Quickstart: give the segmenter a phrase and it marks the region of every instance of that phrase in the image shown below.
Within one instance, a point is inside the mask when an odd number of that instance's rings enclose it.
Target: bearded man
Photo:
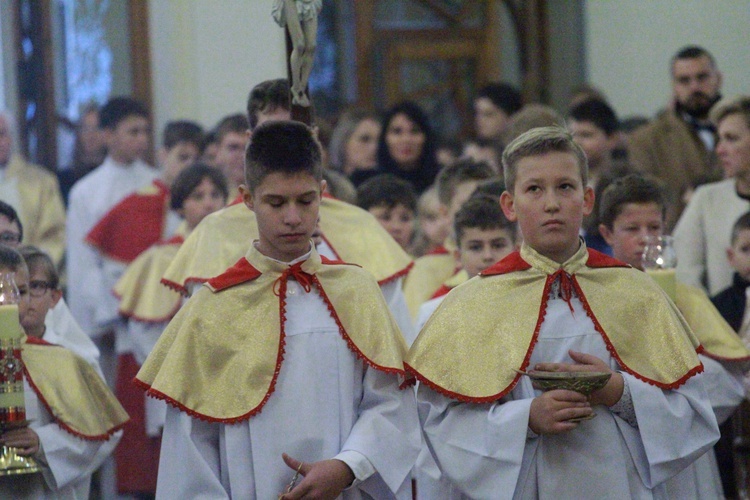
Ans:
[[[673,92],[672,108],[664,111],[651,123],[639,129],[630,137],[628,147],[629,162],[635,168],[651,174],[661,179],[669,189],[669,204],[667,214],[667,228],[670,232],[686,204],[682,196],[701,181],[720,179],[720,172],[713,153],[716,137],[715,129],[708,118],[710,110],[719,99],[722,77],[711,54],[702,47],[689,46],[681,49],[671,58],[671,73]]]

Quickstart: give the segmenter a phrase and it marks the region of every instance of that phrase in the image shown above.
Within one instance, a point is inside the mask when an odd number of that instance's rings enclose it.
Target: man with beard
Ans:
[[[687,46],[678,51],[671,59],[671,72],[673,91],[673,108],[664,111],[650,124],[635,132],[629,140],[628,149],[629,160],[633,167],[662,179],[669,189],[669,206],[667,214],[667,228],[670,232],[685,206],[681,195],[700,178],[721,178],[713,153],[715,139],[715,129],[708,119],[709,110],[719,100],[722,77],[711,54],[700,46]]]

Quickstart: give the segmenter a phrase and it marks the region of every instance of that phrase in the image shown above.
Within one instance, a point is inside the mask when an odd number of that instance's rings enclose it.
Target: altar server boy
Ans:
[[[299,123],[282,121],[265,123],[255,130],[246,154],[246,185],[241,188],[244,203],[255,212],[259,237],[235,265],[196,292],[169,325],[136,378],[149,394],[169,402],[163,435],[156,497],[258,498],[358,498],[410,498],[410,472],[419,450],[420,440],[413,391],[401,390],[405,345],[374,278],[359,267],[321,258],[310,241],[317,222],[321,194],[324,189],[320,149],[309,128]]]
[[[421,381],[417,398],[424,435],[443,474],[468,498],[666,498],[662,484],[707,451],[718,438],[717,424],[699,374],[703,368],[696,354],[697,341],[664,292],[645,274],[584,246],[579,236],[582,218],[593,209],[593,191],[587,187],[586,155],[566,131],[556,127],[533,129],[511,142],[502,156],[507,189],[500,201],[508,220],[517,221],[524,242],[521,248],[449,294],[425,326],[409,354],[406,367]],[[587,397],[571,390],[538,391],[521,371],[609,372],[611,376],[607,384]]]

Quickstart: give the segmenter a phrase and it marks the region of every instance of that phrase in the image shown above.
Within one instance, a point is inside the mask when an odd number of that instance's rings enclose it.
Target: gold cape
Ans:
[[[566,274],[594,325],[622,369],[642,380],[664,389],[677,387],[703,368],[695,352],[699,344],[682,316],[658,285],[644,273],[593,250],[587,250],[583,242],[577,253],[562,266],[542,256],[526,245],[471,280],[451,291],[427,323],[411,348],[405,364],[409,372],[434,389],[454,399],[471,402],[493,402],[511,391],[520,377],[513,369],[526,370],[543,320],[550,286],[561,275]]]
[[[323,260],[314,249],[304,262],[290,266],[265,257],[252,245],[247,255],[225,273],[212,279],[189,300],[170,323],[136,377],[136,383],[145,388],[150,396],[159,398],[197,418],[215,422],[234,423],[248,419],[260,411],[273,392],[278,373],[283,368],[285,339],[284,326],[286,281],[290,276],[304,286],[308,282],[312,293],[318,292],[327,304],[331,315],[338,325],[342,338],[357,357],[374,369],[402,376],[406,345],[388,309],[378,285],[369,273],[356,266]]]
[[[127,268],[113,289],[115,294],[120,300],[119,315],[144,322],[162,322],[170,320],[180,308],[182,299],[181,293],[161,285],[161,278],[173,260],[184,240],[183,231],[178,230],[178,235],[162,243],[156,244],[137,257]]]
[[[23,236],[24,244],[36,246],[48,253],[54,262],[60,264],[65,248],[65,210],[58,182],[57,177],[46,169],[27,161],[18,154],[12,154],[5,172],[6,179],[16,178],[18,182],[20,205],[15,207],[22,223],[24,232]]]
[[[703,354],[719,361],[745,362],[750,360],[750,352],[739,337],[721,315],[704,292],[697,288],[677,281],[676,298],[675,303],[701,344]]]
[[[404,294],[409,311],[413,319],[417,318],[420,306],[425,302],[431,299],[445,281],[451,278],[457,271],[457,263],[454,252],[456,246],[446,242],[447,253],[428,254],[418,258],[404,281]]]
[[[130,418],[105,383],[88,362],[63,347],[51,344],[35,338],[27,337],[23,346],[22,355],[27,380],[58,426],[69,433],[85,440],[108,440],[110,436],[124,426]]]
[[[163,283],[186,294],[189,283],[201,283],[220,274],[244,255],[251,242],[259,236],[254,213],[241,203],[237,203],[204,218],[188,238],[163,276]],[[341,261],[357,264],[371,273],[381,285],[406,274],[412,265],[412,260],[371,214],[350,204],[324,196],[320,205],[320,227],[324,238]]]

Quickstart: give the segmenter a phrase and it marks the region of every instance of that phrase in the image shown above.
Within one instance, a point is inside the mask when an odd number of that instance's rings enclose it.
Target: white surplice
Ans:
[[[129,165],[119,164],[108,156],[103,163],[76,183],[71,190],[69,200],[66,241],[67,256],[68,302],[73,315],[85,332],[90,335],[95,336],[101,332],[97,317],[103,317],[100,308],[117,310],[117,302],[106,283],[116,283],[115,277],[106,278],[105,273],[122,273],[121,269],[105,269],[103,260],[93,248],[85,242],[85,238],[96,223],[116,204],[129,194],[150,183],[158,176],[158,171],[138,159]]]
[[[704,355],[698,355],[704,366],[704,383],[707,389],[709,399],[719,424],[724,423],[734,412],[744,398],[743,374],[740,366],[731,366],[730,362],[726,368],[721,362]],[[684,498],[706,500],[725,498],[714,450],[710,449],[692,464],[665,483],[665,488],[669,498]]]
[[[593,407],[597,417],[581,423],[574,430],[555,435],[536,435],[528,429],[530,407],[533,398],[540,395],[527,377],[522,377],[510,394],[498,402],[490,404],[459,403],[420,385],[417,398],[424,435],[442,472],[462,493],[453,494],[453,498],[499,499],[510,498],[669,498],[662,483],[678,473],[711,448],[720,435],[701,375],[692,377],[676,390],[662,390],[621,371],[629,390],[637,426],[633,426],[604,406]],[[530,366],[542,362],[572,362],[567,351],[573,350],[594,355],[603,360],[614,370],[620,369],[576,296],[572,298],[573,314],[564,300],[553,297],[548,302],[546,315],[530,359]]]
[[[57,499],[88,500],[92,474],[113,451],[122,436],[122,430],[116,432],[107,441],[97,441],[85,440],[68,433],[57,425],[28,383],[24,380],[26,415],[31,427],[39,437],[41,451],[34,457],[42,469],[41,473],[0,477],[0,498],[27,499]]]
[[[55,306],[49,310],[45,318],[45,324],[46,330],[42,339],[50,343],[60,345],[74,352],[85,360],[103,377],[102,371],[99,362],[99,350],[91,339],[81,328],[73,317],[64,299],[62,297]]]
[[[347,346],[325,303],[315,291],[306,294],[297,282],[290,280],[288,284],[285,331],[285,352],[275,389],[262,411],[246,421],[231,425],[198,420],[169,405],[163,434],[156,498],[193,498],[274,499],[285,490],[294,473],[282,460],[282,452],[307,463],[336,457],[352,468],[356,482],[341,495],[346,499],[373,498],[410,498],[410,472],[419,452],[420,436],[413,390],[398,390],[396,377],[367,367]]]

